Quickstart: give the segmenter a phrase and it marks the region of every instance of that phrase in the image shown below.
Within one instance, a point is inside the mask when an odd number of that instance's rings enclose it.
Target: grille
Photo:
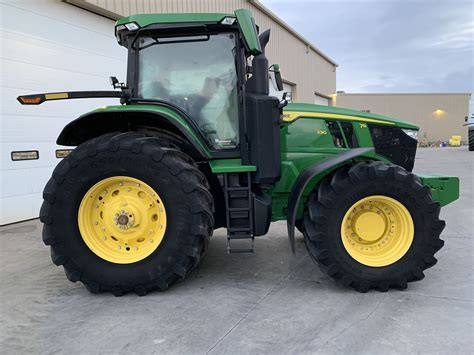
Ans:
[[[369,124],[370,131],[376,153],[388,159],[394,164],[402,166],[408,171],[412,171],[414,166],[414,161],[416,153],[417,144],[417,140],[414,139],[405,134],[401,128],[397,127]]]

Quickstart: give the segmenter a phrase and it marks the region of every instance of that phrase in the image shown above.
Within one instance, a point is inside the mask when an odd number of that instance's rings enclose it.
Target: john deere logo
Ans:
[[[329,133],[325,130],[318,129],[317,132],[319,135],[325,135]]]
[[[367,124],[363,123],[359,123],[360,128],[367,128]]]

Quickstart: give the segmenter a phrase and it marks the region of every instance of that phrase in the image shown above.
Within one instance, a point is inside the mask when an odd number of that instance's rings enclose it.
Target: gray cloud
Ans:
[[[349,92],[474,92],[473,64],[474,26],[474,1],[440,0],[428,1],[383,0],[345,1],[263,0],[262,3],[270,9],[315,45],[339,63],[337,88]]]

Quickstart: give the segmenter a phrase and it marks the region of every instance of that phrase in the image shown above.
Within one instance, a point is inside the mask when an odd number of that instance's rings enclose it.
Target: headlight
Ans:
[[[125,24],[125,27],[130,31],[135,31],[139,29],[140,27],[139,25],[134,22],[129,23]]]
[[[230,25],[234,24],[234,23],[236,20],[236,18],[234,17],[225,17],[220,23],[223,25]]]
[[[417,140],[418,140],[418,130],[410,129],[402,129],[403,132],[411,138]]]
[[[133,22],[131,22],[126,24],[120,25],[115,27],[115,35],[117,39],[117,40],[120,44],[121,37],[120,39],[120,32],[126,29],[127,30],[131,32],[136,31],[139,29],[140,29],[140,27],[137,23]]]

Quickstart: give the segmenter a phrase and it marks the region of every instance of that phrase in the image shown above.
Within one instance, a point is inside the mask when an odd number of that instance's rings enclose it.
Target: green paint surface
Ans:
[[[419,127],[412,123],[397,119],[388,117],[381,115],[343,108],[332,106],[317,105],[313,104],[299,103],[290,103],[284,108],[284,112],[299,111],[303,111],[313,113],[337,114],[379,120],[389,122],[394,124],[395,126],[410,129],[418,129]],[[334,120],[338,120],[336,117]]]
[[[210,158],[211,154],[209,148],[201,137],[188,122],[187,120],[174,110],[170,108],[153,104],[154,105],[146,104],[131,104],[127,105],[121,105],[105,106],[84,114],[80,117],[96,113],[111,112],[109,113],[132,112],[136,112],[138,113],[143,112],[154,113],[166,118],[183,128],[188,134],[202,149],[205,154]]]
[[[458,177],[440,175],[438,174],[417,174],[420,178],[424,184],[430,187],[432,192],[432,196],[434,200],[439,202],[442,207],[458,199],[459,197],[460,182]]]
[[[116,23],[116,26],[133,22],[137,23],[141,27],[145,27],[152,24],[179,23],[201,22],[204,23],[208,22],[216,23],[221,21],[225,17],[236,17],[232,14],[222,13],[160,13],[158,14],[139,14],[133,15],[119,19]]]
[[[244,9],[239,9],[235,11],[236,17],[240,27],[241,32],[243,37],[248,51],[253,55],[259,55],[262,51],[256,30],[255,23],[250,10]]]
[[[241,159],[220,159],[218,160],[213,160],[209,162],[211,169],[213,173],[221,173],[242,172],[254,172],[257,170],[256,166],[246,165],[241,165]]]

